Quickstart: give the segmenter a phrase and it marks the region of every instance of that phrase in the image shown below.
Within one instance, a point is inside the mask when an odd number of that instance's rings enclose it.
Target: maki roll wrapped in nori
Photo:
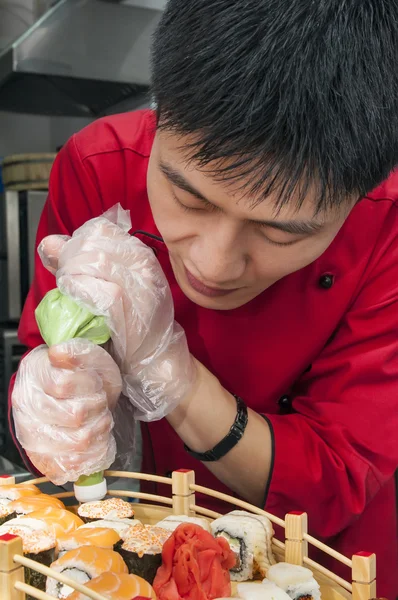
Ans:
[[[55,546],[56,542],[54,534],[47,530],[42,523],[42,529],[29,526],[29,522],[23,526],[20,527],[21,519],[14,519],[0,527],[0,536],[6,533],[18,536],[22,539],[23,551],[24,555],[28,558],[36,561],[45,566],[49,567],[54,560],[55,556]],[[45,592],[46,577],[35,571],[25,567],[25,582],[29,585]],[[30,600],[29,595],[26,600]]]
[[[270,566],[276,563],[271,547],[273,534],[272,524],[266,516],[253,514],[245,511],[235,510],[215,520],[211,524],[212,533],[216,537],[225,537],[236,556],[236,565],[231,571],[231,581],[246,581],[265,577]]]
[[[127,568],[122,558],[118,553],[111,550],[92,546],[84,546],[67,552],[60,558],[51,564],[51,568],[60,573],[81,584],[84,584],[104,573],[109,571],[115,573],[127,573]],[[48,577],[46,584],[46,592],[58,599],[62,600],[72,594],[74,590],[52,578]]]
[[[58,557],[62,556],[65,552],[87,545],[109,549],[113,550],[116,544],[120,541],[120,537],[115,530],[107,528],[80,528],[68,534],[58,537],[56,546]]]
[[[142,526],[132,528],[125,534],[124,539],[117,544],[116,549],[121,555],[127,565],[129,573],[140,576],[149,583],[152,584],[158,569],[162,561],[162,550],[164,542],[170,537],[170,532],[161,528],[142,525]]]
[[[80,506],[77,511],[80,518],[86,523],[98,520],[130,519],[134,519],[134,511],[131,503],[129,503],[119,498],[110,498],[110,499],[94,502],[88,502],[81,505]]]

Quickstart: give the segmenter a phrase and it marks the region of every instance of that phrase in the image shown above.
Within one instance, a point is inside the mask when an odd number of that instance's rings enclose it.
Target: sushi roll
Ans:
[[[110,571],[114,573],[127,573],[127,568],[121,557],[118,553],[108,549],[100,548],[93,546],[85,546],[66,552],[63,556],[51,564],[51,568],[60,573],[81,584],[84,584],[105,572]],[[58,599],[63,599],[68,597],[75,590],[49,577],[48,576],[46,584],[46,592]]]
[[[319,585],[315,579],[311,570],[304,567],[283,562],[274,565],[268,570],[267,579],[264,583],[268,580],[283,589],[292,600],[297,600],[305,597],[305,600],[320,600],[321,597]]]
[[[39,520],[45,523],[49,529],[53,531],[55,536],[66,534],[74,530],[83,525],[83,521],[78,516],[66,509],[62,509],[51,506],[48,506],[44,508],[33,512],[20,518],[20,520],[29,519]]]
[[[54,560],[55,556],[55,548],[56,542],[54,534],[46,530],[43,524],[39,522],[39,527],[41,524],[41,529],[32,527],[20,526],[21,519],[14,519],[0,527],[0,536],[6,533],[18,536],[22,539],[23,552],[26,557],[49,567]],[[35,571],[25,567],[25,582],[30,585],[42,591],[45,591],[46,577]],[[26,600],[30,600],[29,595]]]
[[[8,507],[13,510],[13,516],[10,518],[17,518],[15,517],[26,515],[38,510],[51,506],[58,508],[65,509],[64,504],[58,499],[52,496],[44,494],[40,494],[35,496],[25,497],[21,498],[10,503]]]
[[[243,600],[290,600],[290,599],[286,592],[274,584],[269,582],[266,585],[258,583],[251,582],[247,583],[239,583],[237,586],[237,596]]]
[[[236,566],[230,571],[231,581],[246,581],[265,577],[270,566],[276,563],[271,547],[272,539],[274,532],[271,523],[267,517],[237,510],[229,513],[211,522],[211,530],[215,537],[222,536],[227,540],[236,556]]]
[[[17,489],[17,493],[20,497],[14,500],[10,500],[4,497],[0,499],[0,525],[7,521],[17,517],[34,511],[49,505],[65,508],[62,502],[53,496],[37,493],[35,493],[40,491],[34,486],[25,486],[26,489]],[[12,491],[9,490],[8,495],[14,495]],[[14,488],[19,486],[8,486]],[[24,495],[26,491],[28,495]]]
[[[122,533],[121,537],[123,541],[127,540],[130,537],[139,537],[143,535],[143,532],[147,532],[153,537],[157,537],[162,546],[169,537],[170,537],[172,532],[166,529],[162,528],[157,525],[156,526],[148,525],[144,525],[140,522],[139,526],[134,526],[129,528]]]
[[[113,550],[116,544],[120,541],[120,537],[115,530],[103,528],[89,528],[85,529],[78,529],[68,534],[58,537],[56,547],[58,558],[66,552],[87,545],[109,549]]]
[[[37,487],[33,485],[23,484],[13,485],[0,486],[0,505],[7,505],[13,501],[21,498],[26,497],[37,495],[41,493]]]
[[[141,525],[140,521],[136,519],[114,519],[112,520],[99,520],[90,522],[83,525],[79,527],[79,529],[96,528],[103,528],[112,529],[118,533],[121,539],[124,535],[130,528]]]
[[[206,519],[201,517],[190,517],[183,515],[172,515],[167,517],[161,521],[157,523],[157,526],[168,530],[172,532],[180,525],[187,522],[195,524],[200,526],[211,534],[210,522]]]
[[[116,549],[121,555],[127,565],[129,573],[140,576],[152,585],[154,579],[157,571],[162,562],[162,551],[163,545],[170,535],[170,532],[159,528],[142,525],[142,526],[131,528],[128,533],[128,535],[117,544]]]
[[[11,527],[17,527],[21,530],[30,531],[45,531],[52,535],[55,539],[55,533],[52,528],[48,526],[45,522],[39,519],[33,519],[28,516],[21,518],[15,518],[10,520],[3,524],[0,528],[0,533],[7,533],[7,529]]]
[[[139,597],[156,600],[156,595],[151,585],[140,577],[128,574],[119,574],[106,572],[84,585],[89,589],[98,592],[105,598],[111,600],[131,600]],[[75,591],[67,600],[89,600],[89,598],[83,594]]]
[[[0,526],[11,519],[15,518],[16,514],[13,508],[12,507],[12,503],[11,503],[0,505]]]
[[[86,523],[98,520],[129,519],[134,519],[134,511],[131,504],[119,498],[111,498],[106,500],[95,502],[88,502],[80,505],[77,512],[79,517]]]

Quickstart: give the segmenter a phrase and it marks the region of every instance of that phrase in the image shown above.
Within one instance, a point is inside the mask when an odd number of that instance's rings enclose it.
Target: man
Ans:
[[[35,280],[21,320],[20,337],[31,349],[43,343],[34,321],[34,308],[55,282],[64,291],[95,312],[106,315],[112,331],[111,355],[80,340],[49,349],[37,348],[23,360],[12,396],[16,432],[34,464],[54,478],[99,456],[102,468],[108,457],[111,423],[108,408],[119,394],[117,375],[120,368],[124,395],[143,422],[144,470],[164,475],[177,467],[194,468],[201,484],[229,490],[279,515],[298,509],[309,513],[310,531],[348,556],[361,549],[378,553],[378,594],[393,598],[398,588],[394,472],[398,462],[398,176],[392,172],[398,162],[398,5],[388,0],[314,2],[310,0],[170,0],[155,38],[153,54],[153,92],[158,110],[114,116],[97,122],[72,138],[60,153],[53,170],[48,201],[39,227],[38,242],[50,234],[69,235],[117,203],[131,211],[132,233],[147,246],[100,220],[86,224],[70,242],[54,236],[43,241],[41,251],[48,272],[37,259]],[[172,298],[176,317],[187,338],[173,321]],[[26,406],[32,408],[32,420],[23,417]]]

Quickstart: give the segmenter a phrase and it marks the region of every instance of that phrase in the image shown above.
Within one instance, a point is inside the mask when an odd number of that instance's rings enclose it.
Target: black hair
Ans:
[[[193,142],[189,145],[190,158],[224,180],[240,181],[244,187],[249,186],[256,203],[273,191],[277,192],[277,208],[289,202],[294,192],[300,206],[310,187],[316,188],[317,212],[344,205],[348,197],[361,197],[381,182],[398,163],[398,0],[169,0],[155,35],[152,54],[153,84],[152,90],[158,113],[158,125],[181,135],[192,135]]]

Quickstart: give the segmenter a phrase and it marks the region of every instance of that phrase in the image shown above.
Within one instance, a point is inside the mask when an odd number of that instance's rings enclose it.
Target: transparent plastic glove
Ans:
[[[174,409],[191,388],[194,376],[194,370],[183,330],[174,320],[174,308],[171,294],[167,280],[152,250],[136,238],[129,235],[131,226],[129,214],[118,205],[102,216],[89,221],[76,231],[70,239],[58,236],[48,236],[41,244],[39,250],[44,265],[55,273],[59,290],[95,315],[104,316],[111,333],[110,352],[119,366],[123,377],[123,392],[135,408],[134,414],[136,419],[148,421],[161,419]]]
[[[116,445],[112,432],[113,424],[112,414],[121,393],[122,383],[119,368],[107,351],[88,340],[74,339],[52,347],[40,346],[29,353],[21,362],[12,395],[13,418],[17,437],[35,467],[57,485],[63,485],[69,481],[75,481],[82,475],[87,475],[108,468],[115,459]]]

